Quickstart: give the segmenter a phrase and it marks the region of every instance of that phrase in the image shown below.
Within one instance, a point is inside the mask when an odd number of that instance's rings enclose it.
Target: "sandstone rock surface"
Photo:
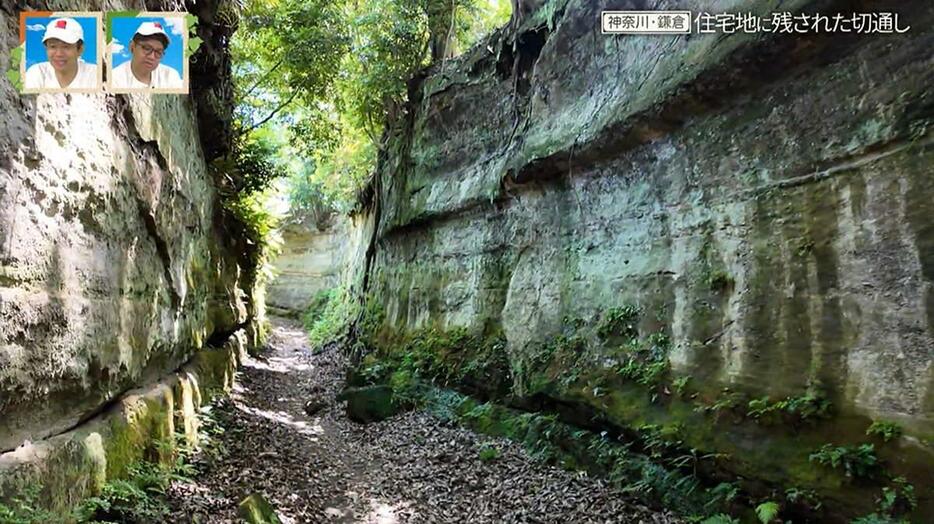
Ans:
[[[898,448],[880,451],[891,469],[924,486],[934,485],[934,176],[934,30],[934,11],[929,2],[902,2],[896,10],[908,33],[879,35],[697,34],[681,37],[601,35],[597,19],[613,2],[550,1],[512,33],[503,34],[412,84],[409,117],[397,126],[365,212],[356,219],[375,237],[364,261],[366,303],[381,314],[377,331],[385,341],[426,330],[465,328],[478,335],[503,334],[517,395],[543,394],[584,405],[619,425],[682,424],[692,447],[737,457],[736,472],[777,482],[802,482],[851,497],[852,509],[871,510],[872,492],[844,486],[808,462],[808,454],[825,442],[860,443],[871,420],[894,420],[907,431]],[[673,401],[669,385],[653,394],[628,384],[597,388],[583,379],[613,372],[623,363],[620,342],[603,340],[598,329],[614,308],[636,307],[638,334],[672,341],[665,358],[674,376],[688,379],[695,401]],[[819,389],[832,404],[836,419],[806,431],[769,430],[748,421],[740,428],[697,413],[724,396],[724,389],[753,398],[788,399]],[[588,352],[543,389],[522,373],[549,359],[558,339],[572,332],[587,342]],[[717,12],[734,8],[768,17],[774,2],[718,2]],[[781,11],[850,9],[849,3],[783,2]],[[658,2],[656,8],[710,10],[705,2]]]

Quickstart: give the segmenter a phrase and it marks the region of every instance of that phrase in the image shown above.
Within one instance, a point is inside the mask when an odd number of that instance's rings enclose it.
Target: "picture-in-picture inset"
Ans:
[[[184,13],[143,13],[135,17],[110,17],[112,39],[108,47],[108,88],[112,93],[133,92],[188,93],[188,65],[184,53],[187,43],[187,25]]]
[[[24,12],[25,50],[22,67],[23,93],[62,92],[100,92],[102,88],[102,49],[99,42],[102,24],[101,13],[55,13],[51,16],[31,16]]]

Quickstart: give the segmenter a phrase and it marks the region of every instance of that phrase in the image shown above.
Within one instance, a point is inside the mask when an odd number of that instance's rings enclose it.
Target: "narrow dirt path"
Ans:
[[[237,505],[245,496],[258,491],[276,507],[285,523],[441,523],[445,522],[542,523],[676,522],[672,516],[655,513],[624,498],[601,481],[537,463],[518,445],[447,425],[423,411],[404,414],[379,423],[360,425],[346,419],[344,405],[333,400],[342,388],[344,362],[335,349],[312,356],[302,328],[292,321],[274,318],[269,350],[263,357],[248,360],[240,372],[234,393],[211,408],[211,415],[225,430],[218,438],[226,452],[220,460],[198,463],[200,473],[193,483],[174,483],[170,493],[174,522],[224,523],[238,522]],[[310,398],[324,399],[324,407],[309,417],[305,412],[305,402]],[[478,451],[489,445],[500,450],[495,460],[482,461]]]

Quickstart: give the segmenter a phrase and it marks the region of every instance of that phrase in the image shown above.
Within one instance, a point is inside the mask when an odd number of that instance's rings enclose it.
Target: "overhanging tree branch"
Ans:
[[[267,72],[263,74],[261,78],[254,83],[242,96],[244,99],[252,93],[266,78],[283,64],[285,59],[281,58],[272,68],[270,68]]]
[[[275,115],[289,104],[296,98],[299,93],[296,89],[288,99],[277,106],[272,112],[257,123],[253,125],[245,131],[245,134],[250,132],[260,127],[272,119]]]

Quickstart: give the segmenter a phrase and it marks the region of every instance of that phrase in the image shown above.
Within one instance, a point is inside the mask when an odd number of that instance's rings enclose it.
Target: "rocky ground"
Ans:
[[[238,522],[237,504],[251,493],[260,493],[275,507],[283,523],[441,523],[445,522],[534,523],[677,522],[672,515],[656,513],[627,499],[600,480],[537,463],[518,445],[445,424],[425,412],[411,412],[365,426],[351,421],[345,415],[344,403],[334,401],[342,387],[343,363],[337,350],[312,355],[300,325],[276,318],[269,349],[262,357],[249,360],[242,369],[234,393],[210,408],[210,415],[224,431],[215,438],[220,457],[203,454],[194,460],[199,472],[192,482],[175,482],[171,489],[172,522]],[[321,399],[320,409],[312,415],[305,414],[308,399]],[[496,448],[496,457],[481,457],[481,449]]]

